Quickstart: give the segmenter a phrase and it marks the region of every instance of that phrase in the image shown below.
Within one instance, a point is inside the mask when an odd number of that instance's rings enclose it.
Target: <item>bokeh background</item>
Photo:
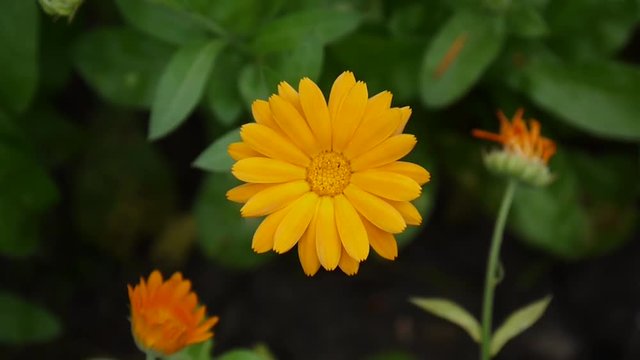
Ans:
[[[502,259],[506,275],[497,291],[497,324],[512,310],[550,293],[554,297],[546,315],[534,327],[506,346],[497,359],[628,360],[640,358],[640,248],[638,222],[640,183],[640,0],[354,0],[86,0],[72,18],[47,16],[35,0],[0,0],[0,359],[142,358],[129,333],[127,286],[158,267],[167,275],[178,269],[191,279],[204,304],[222,319],[216,328],[215,355],[236,347],[266,346],[276,359],[344,360],[476,359],[476,347],[463,331],[414,307],[406,299],[415,295],[448,297],[479,314],[486,251],[504,181],[488,174],[481,164],[481,152],[491,146],[470,138],[471,128],[497,129],[496,109],[510,115],[519,107],[542,122],[544,134],[556,140],[560,149],[550,164],[558,179],[546,189],[520,188],[511,211]],[[345,69],[367,82],[370,94],[390,89],[396,106],[410,105],[414,110],[408,129],[420,142],[411,159],[431,170],[432,178],[418,204],[425,220],[422,227],[402,234],[400,257],[392,263],[372,256],[353,278],[336,271],[306,278],[293,251],[283,256],[257,255],[250,250],[251,234],[259,222],[240,218],[238,205],[225,201],[224,192],[236,183],[230,176],[226,145],[237,138],[237,127],[252,120],[248,106],[255,98],[266,98],[282,79],[296,86],[303,75],[315,79],[327,93],[332,81]]]

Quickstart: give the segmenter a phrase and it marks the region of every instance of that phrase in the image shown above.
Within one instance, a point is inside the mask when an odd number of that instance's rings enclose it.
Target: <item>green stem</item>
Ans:
[[[146,352],[146,360],[156,360],[156,357],[152,352],[148,351],[150,352]]]
[[[500,249],[507,217],[509,212],[517,184],[516,180],[510,180],[505,191],[496,221],[488,257],[488,262],[486,271],[482,317],[481,360],[489,360],[491,356],[490,352],[493,304],[495,287],[497,286],[498,279],[497,275]]]

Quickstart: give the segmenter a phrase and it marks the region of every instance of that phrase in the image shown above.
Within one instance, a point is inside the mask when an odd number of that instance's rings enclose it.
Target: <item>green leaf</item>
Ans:
[[[523,89],[535,103],[553,113],[570,124],[598,136],[621,140],[634,141],[640,140],[640,122],[638,118],[640,111],[640,69],[619,63],[609,62],[579,63],[566,64],[547,58],[540,57],[534,61],[525,69]]]
[[[230,173],[216,173],[207,178],[197,198],[195,209],[195,213],[200,242],[205,254],[224,266],[239,269],[247,269],[255,267],[267,261],[270,257],[265,254],[255,254],[251,248],[253,235],[261,219],[251,218],[242,218],[240,214],[240,205],[227,200],[225,195],[228,190],[240,184]]]
[[[468,312],[466,310],[455,303],[447,299],[435,298],[419,298],[415,297],[410,299],[411,302],[425,311],[449,321],[459,326],[467,332],[474,341],[479,342],[481,331],[480,325],[476,319]]]
[[[238,80],[238,87],[241,95],[246,105],[249,106],[255,99],[267,99],[270,93],[271,92],[276,90],[278,80],[267,79],[267,73],[274,74],[273,70],[261,65],[251,64],[247,64],[241,71]]]
[[[0,329],[0,343],[11,345],[23,345],[50,341],[59,336],[61,332],[61,326],[57,318],[46,310],[36,305],[26,301],[10,293],[4,292],[0,292]]]
[[[216,357],[215,360],[265,360],[263,357],[250,350],[240,349],[235,349],[237,350],[232,350],[225,353],[219,357]]]
[[[512,313],[505,321],[495,332],[492,336],[491,345],[491,355],[496,356],[505,344],[510,340],[530,327],[543,315],[551,300],[551,296],[547,296]]]
[[[343,10],[319,9],[313,9],[290,14],[275,20],[271,22],[260,31],[253,44],[253,49],[258,53],[265,54],[263,53],[276,52],[296,47],[307,38],[315,38],[321,45],[325,45],[355,30],[359,25],[362,19],[359,14],[351,11]]]
[[[206,43],[196,43],[188,45],[178,50],[171,59],[162,74],[152,106],[149,133],[149,138],[155,140],[171,132],[183,122],[195,107],[201,98],[211,70],[218,55],[224,44],[221,40],[213,40]]]
[[[314,38],[310,37],[299,43],[295,48],[279,53],[277,57],[271,62],[277,82],[283,81],[287,81],[296,89],[299,82],[303,77],[308,77],[313,80],[317,80],[319,78],[323,64],[324,52],[321,42]]]
[[[0,99],[0,107],[7,109],[15,113],[20,113],[27,108],[36,90],[38,74],[37,60],[38,38],[38,9],[35,1],[13,0],[2,0],[0,4],[1,8],[0,15],[0,43],[2,47],[0,54]]]
[[[446,106],[454,102],[470,90],[483,74],[485,70],[497,57],[502,47],[505,36],[504,18],[468,12],[458,12],[441,29],[429,46],[424,56],[419,76],[422,99],[429,107],[438,108]]]
[[[236,122],[243,110],[243,101],[237,86],[238,77],[243,65],[243,60],[236,52],[226,51],[220,54],[215,64],[210,77],[206,95],[206,101],[215,116],[216,120],[225,127],[228,127]]]
[[[509,13],[507,18],[509,31],[523,38],[538,38],[547,35],[549,31],[548,27],[540,11],[530,4],[515,4]]]
[[[229,144],[240,141],[240,129],[236,128],[219,137],[194,161],[193,165],[201,169],[214,172],[230,172],[232,166],[234,161],[229,155],[227,151]]]
[[[174,10],[153,0],[116,0],[119,9],[126,21],[139,30],[151,36],[172,44],[180,45],[199,40],[204,40],[207,36],[206,32],[191,18],[183,13]]]
[[[171,47],[127,28],[104,28],[82,35],[75,44],[74,59],[75,64],[83,78],[106,100],[119,105],[142,107],[150,107],[154,96],[161,73],[172,51]]]
[[[177,353],[164,358],[166,360],[211,360],[211,353],[213,346],[213,339],[193,345],[189,346]]]

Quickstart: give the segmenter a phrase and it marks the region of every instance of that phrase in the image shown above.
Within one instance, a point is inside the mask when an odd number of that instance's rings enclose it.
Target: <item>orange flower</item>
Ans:
[[[178,351],[187,346],[210,339],[213,335],[211,329],[218,321],[218,317],[205,318],[206,308],[198,305],[197,295],[191,291],[191,282],[183,278],[181,272],[176,272],[168,281],[164,281],[160,272],[156,270],[150,274],[147,283],[142,277],[139,284],[134,287],[128,286],[128,290],[131,307],[132,332],[137,345],[143,352],[151,352],[158,355],[169,355]]]
[[[551,156],[555,154],[556,150],[556,146],[553,141],[545,137],[540,136],[540,123],[534,119],[529,119],[529,129],[522,117],[524,113],[524,109],[520,108],[516,111],[511,124],[502,111],[498,110],[498,115],[501,125],[500,134],[491,133],[483,130],[473,130],[473,136],[479,138],[502,143],[505,150],[516,153],[531,159],[539,159],[546,164]]]
[[[472,133],[475,137],[497,142],[503,145],[502,150],[494,151],[485,154],[484,161],[488,169],[496,173],[513,177],[525,183],[536,186],[546,185],[554,179],[547,166],[548,160],[556,153],[556,146],[554,142],[540,134],[541,125],[536,119],[529,119],[529,127],[522,118],[524,111],[521,107],[516,112],[511,122],[506,117],[502,111],[497,111],[501,126],[499,134],[475,129]]]

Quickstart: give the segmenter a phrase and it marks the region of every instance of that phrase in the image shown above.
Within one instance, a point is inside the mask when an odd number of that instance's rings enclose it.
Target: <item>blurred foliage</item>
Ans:
[[[238,206],[225,200],[223,193],[235,183],[227,174],[231,162],[223,149],[238,137],[236,127],[251,120],[249,104],[274,92],[280,80],[296,84],[303,75],[314,79],[327,92],[334,77],[347,68],[368,84],[371,94],[388,89],[395,95],[394,105],[411,105],[415,111],[408,129],[420,139],[414,158],[434,174],[418,204],[428,225],[427,215],[436,204],[448,213],[473,215],[472,208],[493,215],[503,182],[487,174],[480,162],[481,145],[469,137],[470,128],[496,129],[495,109],[502,108],[509,115],[519,105],[543,123],[543,132],[558,142],[560,151],[550,165],[558,180],[546,190],[524,189],[517,194],[510,226],[521,241],[561,258],[574,260],[601,255],[622,245],[638,230],[640,111],[640,71],[637,48],[627,48],[640,20],[640,2],[636,0],[483,0],[392,1],[388,0],[121,0],[84,2],[71,23],[47,17],[34,0],[0,0],[0,186],[0,254],[18,259],[39,252],[39,243],[49,240],[41,225],[58,216],[70,218],[66,236],[76,236],[124,260],[145,252],[156,260],[179,264],[194,243],[214,261],[235,268],[251,268],[267,261],[270,256],[256,256],[250,249],[251,235],[258,221],[239,218]],[[189,163],[213,173],[190,181]],[[419,232],[415,230],[399,239],[404,246]]]

